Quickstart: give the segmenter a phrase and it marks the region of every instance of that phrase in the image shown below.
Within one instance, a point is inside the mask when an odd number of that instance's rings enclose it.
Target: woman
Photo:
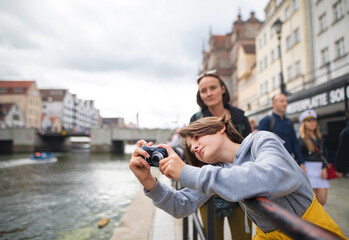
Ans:
[[[139,141],[130,161],[129,167],[144,187],[145,194],[152,199],[155,205],[175,217],[180,218],[188,216],[196,210],[212,196],[217,195],[229,201],[238,201],[241,206],[246,206],[242,200],[259,196],[270,198],[289,211],[310,221],[332,232],[345,239],[343,234],[335,222],[329,217],[315,198],[310,184],[305,174],[285,148],[281,139],[272,133],[263,131],[256,132],[243,139],[227,118],[207,117],[194,122],[180,131],[181,138],[185,138],[187,158],[191,165],[186,165],[173,150],[170,146],[163,144],[157,145],[167,150],[169,156],[161,160],[159,167],[161,173],[170,178],[180,182],[184,189],[178,191],[160,182],[151,174],[149,165],[143,157],[149,157],[148,153],[139,147],[149,145],[143,140]],[[254,239],[290,239],[273,225],[251,212],[246,213],[257,226],[257,231]]]
[[[215,70],[206,72],[201,75],[197,78],[198,87],[197,96],[197,104],[201,107],[200,111],[196,113],[191,117],[190,122],[194,121],[201,118],[211,116],[221,117],[224,115],[228,117],[231,121],[233,125],[244,138],[251,132],[251,128],[248,119],[244,114],[244,111],[229,104],[230,99],[230,95],[224,82],[221,78],[217,75]]]
[[[322,148],[323,150],[321,134],[317,120],[317,113],[313,110],[306,110],[300,115],[299,120],[301,124],[300,129],[300,134],[299,143],[301,150],[301,152],[305,160],[305,167],[307,171],[307,175],[309,179],[313,189],[318,201],[323,205],[326,203],[327,197],[327,190],[330,186],[327,180],[327,170],[325,165],[322,160]]]
[[[251,132],[251,129],[249,121],[242,110],[229,104],[230,99],[230,95],[224,82],[215,71],[217,70],[211,70],[213,71],[206,72],[200,75],[197,79],[198,88],[197,95],[197,103],[201,109],[191,117],[190,122],[191,122],[204,117],[214,116],[219,117],[226,116],[231,122],[242,136],[245,137]],[[215,203],[216,227],[215,231],[217,240],[222,240],[224,237],[224,218],[227,217],[233,239],[247,240],[251,240],[251,234],[246,234],[243,224],[244,220],[244,215],[240,206],[236,203],[228,202],[221,198],[215,197]],[[206,205],[204,205],[199,209],[205,230],[207,232],[207,215]]]

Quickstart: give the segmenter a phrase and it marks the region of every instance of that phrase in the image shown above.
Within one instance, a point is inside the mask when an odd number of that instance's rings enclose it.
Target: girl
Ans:
[[[236,128],[240,134],[244,137],[251,133],[251,129],[249,121],[242,110],[229,104],[230,99],[230,95],[225,83],[219,76],[215,69],[201,74],[197,79],[198,89],[196,97],[197,99],[197,103],[201,109],[191,117],[190,122],[191,122],[204,117],[214,116],[219,117],[226,116]],[[244,213],[240,206],[235,202],[229,202],[219,197],[214,198],[215,206],[215,217],[216,226],[215,233],[216,240],[223,240],[224,236],[224,219],[227,218],[233,239],[246,240],[251,240],[251,234],[246,234],[244,226]],[[200,213],[205,231],[207,232],[207,226],[206,205],[204,204],[200,209]],[[249,227],[252,223],[249,220]]]
[[[151,174],[149,164],[140,156],[149,157],[146,151],[140,148],[136,149],[132,155],[129,166],[144,188],[145,194],[152,199],[155,205],[177,218],[185,217],[191,214],[209,199],[213,195],[217,195],[229,201],[236,201],[245,209],[243,200],[259,196],[270,198],[281,206],[289,211],[330,231],[345,239],[344,235],[336,224],[326,213],[314,197],[310,183],[305,174],[284,147],[282,140],[273,133],[261,131],[256,132],[243,139],[234,128],[227,118],[207,117],[194,122],[180,131],[181,137],[185,139],[186,145],[187,159],[191,165],[187,165],[178,157],[170,146],[163,144],[158,145],[168,151],[169,156],[160,161],[159,169],[164,175],[179,182],[185,188],[179,191],[175,190],[160,182]],[[257,231],[254,239],[290,239],[271,224],[250,212],[246,213],[257,226]],[[137,143],[138,147],[147,144],[143,139]]]
[[[327,170],[321,158],[322,142],[321,135],[319,127],[317,120],[317,115],[315,111],[311,110],[306,110],[300,115],[299,120],[301,124],[300,129],[300,136],[299,141],[302,154],[305,160],[305,167],[307,171],[307,175],[309,179],[312,186],[314,192],[320,204],[324,205],[326,203],[327,195],[327,190],[330,186],[327,180]]]

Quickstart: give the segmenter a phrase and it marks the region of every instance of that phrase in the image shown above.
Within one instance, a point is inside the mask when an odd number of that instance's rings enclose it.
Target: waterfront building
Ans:
[[[237,20],[233,24],[231,32],[224,35],[213,35],[210,31],[209,47],[208,51],[203,50],[203,58],[200,73],[210,70],[216,69],[221,78],[226,84],[231,96],[231,104],[238,106],[239,102],[238,75],[237,66],[240,46],[245,47],[250,54],[251,45],[255,45],[255,36],[258,29],[262,23],[255,16],[254,12],[251,12],[250,16],[245,22],[239,13]],[[252,64],[246,62],[247,66]],[[246,58],[246,60],[250,60],[250,58]],[[241,60],[239,64],[242,64]]]
[[[0,128],[23,128],[25,125],[24,117],[17,103],[18,102],[14,103],[0,103]]]
[[[126,126],[124,119],[125,118],[102,118],[102,127],[105,128],[125,128]]]
[[[42,133],[49,132],[58,133],[62,132],[62,125],[61,121],[58,117],[52,116],[50,116],[46,114],[42,114],[41,121],[41,131]]]
[[[345,26],[349,24],[349,5],[347,1],[341,0],[326,1],[276,0],[270,0],[265,9],[265,22],[258,31],[256,51],[257,61],[257,86],[259,90],[259,108],[246,112],[247,116],[254,118],[257,122],[272,111],[271,100],[272,96],[284,90],[288,96],[287,116],[294,121],[296,130],[299,126],[298,119],[301,112],[310,108],[317,112],[320,126],[326,143],[329,161],[333,161],[340,131],[345,125],[345,111],[348,111],[349,81],[349,58],[348,54],[349,34]],[[275,24],[278,19],[282,22],[280,35],[276,34]]]
[[[42,97],[42,113],[49,118],[51,117],[55,117],[60,119],[62,123],[62,128],[66,130],[72,130],[74,126],[74,99],[72,94],[66,89],[39,89]],[[46,124],[44,127],[47,128]]]
[[[99,114],[97,109],[96,109],[92,100],[85,100],[79,99],[76,95],[71,93],[66,89],[41,89],[40,91],[42,96],[43,106],[42,112],[52,119],[58,118],[60,120],[62,127],[60,127],[64,130],[76,132],[84,132],[99,126],[98,122],[99,120],[98,118]],[[57,122],[55,129],[59,129],[59,125]]]
[[[41,109],[42,105],[41,96],[35,81],[0,81],[0,103],[17,103],[19,108],[23,115],[25,123],[25,127],[29,128],[33,128],[40,129],[41,121]]]
[[[255,44],[242,44],[239,46],[237,67],[238,87],[239,91],[238,98],[238,105],[244,112],[259,108],[258,88],[255,86],[257,85],[256,80],[256,67],[255,48]]]
[[[84,100],[80,99],[75,95],[73,95],[74,99],[74,130],[76,130],[80,132],[86,132],[90,130],[92,128],[96,128],[100,127],[99,124],[99,111],[95,108],[93,100]]]
[[[271,97],[281,91],[280,86],[284,82],[287,92],[292,94],[301,90],[305,73],[310,73],[310,58],[308,52],[309,47],[308,34],[308,27],[306,23],[307,18],[306,1],[296,0],[286,0],[282,1],[276,0],[270,0],[265,9],[265,21],[257,33],[256,40],[257,76],[257,87],[259,90],[259,105],[258,110],[271,107]],[[277,34],[273,24],[278,20],[282,21],[282,30],[280,35]]]

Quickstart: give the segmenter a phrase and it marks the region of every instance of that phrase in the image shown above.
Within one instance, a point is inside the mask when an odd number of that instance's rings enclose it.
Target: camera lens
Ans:
[[[161,152],[154,151],[152,156],[151,158],[152,162],[158,162],[165,157],[164,156]]]

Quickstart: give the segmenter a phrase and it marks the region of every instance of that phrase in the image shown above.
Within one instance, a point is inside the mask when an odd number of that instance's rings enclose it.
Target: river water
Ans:
[[[33,163],[28,159],[28,155],[18,154],[0,156],[0,239],[110,239],[114,231],[127,207],[140,189],[140,185],[128,167],[129,154],[116,155],[110,154],[91,154],[87,152],[70,152],[68,153],[56,153],[57,161],[48,163]],[[103,228],[98,228],[97,224],[99,220],[105,218],[110,218],[109,224]]]

